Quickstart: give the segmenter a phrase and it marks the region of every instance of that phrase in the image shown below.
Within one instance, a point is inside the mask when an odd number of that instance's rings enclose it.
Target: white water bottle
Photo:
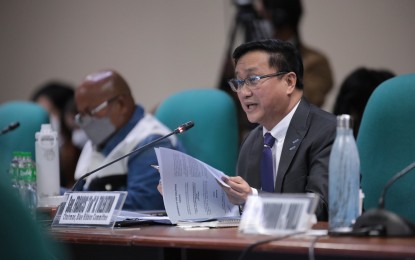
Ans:
[[[60,176],[59,157],[58,136],[57,132],[53,130],[50,124],[42,124],[40,132],[35,133],[36,142],[35,143],[36,160],[37,174],[37,184],[38,206],[49,206],[48,199],[50,197],[60,195]]]

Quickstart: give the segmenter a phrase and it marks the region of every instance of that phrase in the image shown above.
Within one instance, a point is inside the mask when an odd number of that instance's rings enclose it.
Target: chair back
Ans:
[[[233,100],[226,92],[216,89],[211,89],[203,88],[186,90],[175,93],[162,102],[156,110],[155,115],[158,119],[171,129],[174,129],[181,124],[191,120],[195,123],[194,127],[187,132],[178,135],[186,150],[186,153],[231,176],[235,175],[236,164],[238,149],[238,136],[237,115],[236,106]]]
[[[35,158],[35,133],[40,130],[42,124],[49,123],[49,116],[46,110],[36,103],[27,101],[12,101],[0,105],[0,128],[3,129],[13,122],[19,122],[20,126],[13,130],[0,136],[0,174],[7,174],[13,151],[20,151],[31,152],[34,160]]]
[[[364,204],[364,209],[374,208],[378,206],[379,197],[385,185],[392,176],[403,169],[410,164],[415,161],[415,118],[414,114],[415,110],[415,74],[408,74],[395,77],[383,82],[371,95],[364,111],[357,141],[361,162],[361,171],[362,177],[361,181],[362,189],[365,195]],[[415,198],[415,169],[411,172],[399,179],[388,189],[385,199],[385,208],[415,223],[415,207],[413,207],[413,198]]]

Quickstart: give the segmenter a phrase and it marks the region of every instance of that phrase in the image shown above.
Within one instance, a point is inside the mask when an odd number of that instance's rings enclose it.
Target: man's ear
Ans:
[[[119,103],[121,110],[121,114],[124,115],[127,111],[126,101],[124,95],[119,95],[119,96],[117,100],[118,104]]]
[[[296,74],[293,72],[289,72],[289,73],[285,75],[287,86],[287,90],[288,94],[291,94],[295,89],[297,78]]]
[[[132,115],[132,113],[134,113],[135,108],[135,104],[131,97],[128,95],[124,94],[120,94],[117,101],[120,108],[119,117],[120,120],[122,121],[126,120],[127,122],[128,120]]]

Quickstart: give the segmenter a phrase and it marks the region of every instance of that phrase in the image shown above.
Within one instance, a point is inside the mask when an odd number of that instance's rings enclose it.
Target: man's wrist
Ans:
[[[240,214],[242,215],[246,201],[243,203],[238,205],[239,211]],[[251,189],[250,195],[257,196],[258,194],[258,193],[257,189],[250,187]]]

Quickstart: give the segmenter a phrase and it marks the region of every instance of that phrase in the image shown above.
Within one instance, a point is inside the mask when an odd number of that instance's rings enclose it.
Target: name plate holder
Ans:
[[[75,192],[66,192],[64,195],[64,201],[59,206],[56,214],[52,223],[52,228],[80,228],[84,227],[107,228],[113,228],[115,224],[117,216],[120,214],[127,195],[127,191],[93,191],[89,192],[81,191]]]
[[[243,233],[252,234],[279,235],[286,235],[303,231],[308,231],[316,221],[315,212],[318,201],[318,197],[314,194],[270,194],[260,194],[257,196],[249,196],[246,202],[239,227],[239,231]]]

